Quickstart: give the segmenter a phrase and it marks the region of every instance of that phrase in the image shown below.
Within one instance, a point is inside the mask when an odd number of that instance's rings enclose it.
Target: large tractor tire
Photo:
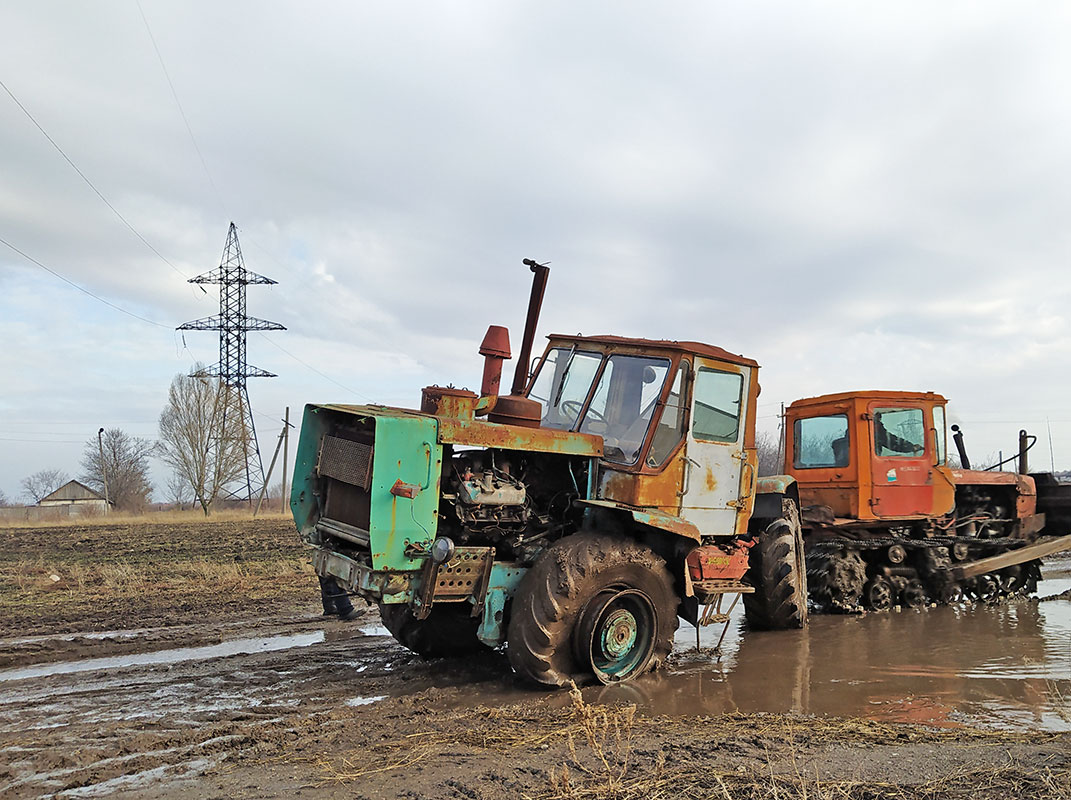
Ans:
[[[425,658],[454,657],[476,652],[485,647],[476,636],[480,619],[471,617],[471,606],[467,603],[442,603],[434,605],[428,617],[422,620],[415,617],[407,604],[381,604],[379,608],[383,624],[400,644]]]
[[[799,511],[795,500],[786,497],[782,499],[782,516],[771,523],[759,537],[758,545],[751,550],[748,578],[756,592],[744,594],[745,616],[750,627],[757,629],[783,629],[804,627],[807,620],[807,576]]]
[[[678,602],[666,562],[650,549],[632,540],[603,534],[582,533],[563,538],[548,549],[522,579],[513,600],[508,631],[508,657],[515,671],[525,679],[549,686],[561,686],[572,680],[583,683],[593,677],[605,684],[624,682],[660,666],[670,652],[678,622],[676,611]]]

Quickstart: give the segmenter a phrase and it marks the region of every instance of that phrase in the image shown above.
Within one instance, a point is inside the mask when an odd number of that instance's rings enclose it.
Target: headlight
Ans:
[[[448,562],[455,552],[455,545],[453,541],[446,537],[437,537],[432,543],[430,551],[432,560],[440,564]]]

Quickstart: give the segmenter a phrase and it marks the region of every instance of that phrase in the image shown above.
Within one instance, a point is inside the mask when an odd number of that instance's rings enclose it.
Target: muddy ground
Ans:
[[[1030,691],[1047,695],[1049,724],[976,725],[956,712],[963,680],[926,684],[951,709],[933,726],[888,723],[869,711],[848,717],[823,714],[796,695],[819,691],[813,669],[800,684],[787,679],[788,668],[754,647],[782,649],[795,664],[805,645],[826,689],[836,692],[845,650],[816,650],[817,644],[852,628],[873,639],[865,620],[826,618],[818,627],[820,638],[775,640],[733,630],[739,673],[746,643],[759,656],[751,683],[773,696],[784,687],[786,713],[750,713],[763,704],[745,699],[744,684],[725,696],[725,682],[695,667],[697,658],[683,642],[669,671],[626,687],[586,687],[582,693],[536,691],[515,681],[501,652],[463,661],[421,661],[386,636],[373,609],[353,623],[321,618],[315,582],[287,519],[263,521],[0,530],[0,797],[539,798],[769,797],[936,798],[1071,797],[1071,737],[1052,714],[1067,682],[1041,671]],[[1048,619],[1032,600],[996,614],[1005,633]],[[889,634],[892,642],[943,618],[916,615]],[[888,654],[876,649],[864,666],[873,671]],[[974,625],[989,612],[966,611],[961,622]],[[901,696],[898,707],[922,700]],[[1029,659],[1045,659],[1044,647]]]

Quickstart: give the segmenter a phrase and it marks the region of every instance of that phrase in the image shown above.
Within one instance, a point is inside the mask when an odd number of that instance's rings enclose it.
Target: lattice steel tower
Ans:
[[[232,221],[219,268],[188,280],[195,284],[220,284],[219,314],[179,325],[178,330],[219,330],[219,363],[193,373],[190,377],[218,377],[225,388],[222,421],[220,429],[221,435],[228,431],[228,411],[241,415],[246,464],[244,484],[229,492],[229,496],[250,499],[263,487],[265,478],[246,382],[247,377],[277,377],[272,373],[249,365],[246,358],[247,348],[246,331],[286,330],[278,323],[247,316],[246,289],[249,284],[277,284],[274,280],[246,270],[239,243],[236,227]]]

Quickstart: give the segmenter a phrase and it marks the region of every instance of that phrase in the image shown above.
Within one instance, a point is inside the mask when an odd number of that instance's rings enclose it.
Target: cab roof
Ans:
[[[870,390],[863,390],[823,395],[809,398],[799,399],[791,403],[790,408],[799,408],[809,406],[853,400],[869,401],[874,400],[879,400],[915,402],[926,402],[947,403],[946,398],[931,391],[923,392]]]
[[[692,341],[656,340],[606,335],[584,336],[580,335],[550,334],[548,340],[565,340],[573,342],[607,346],[624,346],[673,351],[681,353],[694,354],[743,366],[760,367],[756,361],[712,345]]]

